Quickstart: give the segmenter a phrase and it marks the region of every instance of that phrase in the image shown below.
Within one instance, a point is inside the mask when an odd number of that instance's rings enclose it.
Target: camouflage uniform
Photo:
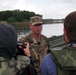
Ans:
[[[31,55],[32,56],[34,61],[34,65],[38,73],[40,73],[40,65],[42,61],[42,60],[47,53],[49,43],[48,42],[47,38],[45,36],[41,35],[41,37],[39,41],[34,38],[32,34],[29,35],[21,39],[22,42],[25,42],[26,41],[30,43],[30,47]]]
[[[64,47],[58,47],[52,48],[50,54],[51,52],[51,57],[52,55],[53,59],[55,62],[57,66],[58,71],[57,69],[58,73],[58,75],[76,75],[76,48],[66,46]]]
[[[25,68],[29,63],[30,65],[30,59],[28,57],[24,56],[18,56],[16,61],[13,57],[10,61],[10,59],[6,59],[2,57],[0,57],[0,75],[17,75],[18,71],[21,71],[22,68]],[[21,75],[21,74],[20,73],[20,75]]]

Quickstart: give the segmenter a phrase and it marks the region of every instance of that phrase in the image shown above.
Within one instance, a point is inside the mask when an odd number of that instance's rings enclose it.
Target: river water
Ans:
[[[56,36],[63,35],[63,24],[61,23],[57,24],[49,24],[43,25],[43,27],[42,34],[43,34],[48,37]]]
[[[43,25],[42,34],[48,37],[48,38],[54,36],[64,35],[63,34],[63,23],[59,23],[55,24],[45,24]],[[31,32],[29,31],[27,32],[22,32],[18,35],[18,39],[29,34]]]

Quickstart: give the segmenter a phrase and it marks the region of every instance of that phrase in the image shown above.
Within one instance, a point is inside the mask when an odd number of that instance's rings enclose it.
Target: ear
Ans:
[[[67,35],[67,32],[64,27],[63,32],[64,30],[64,35]]]
[[[64,38],[66,43],[70,42],[69,41],[67,34],[67,32],[64,27]]]

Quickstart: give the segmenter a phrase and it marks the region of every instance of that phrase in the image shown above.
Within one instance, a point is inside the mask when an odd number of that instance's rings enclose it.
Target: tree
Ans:
[[[11,10],[13,11],[8,10],[6,11],[0,11],[0,20],[5,21],[9,21],[7,20],[11,17],[16,18],[14,19],[18,22],[20,22],[24,21],[24,19],[28,21],[30,20],[30,17],[38,15],[40,16],[42,15],[36,14],[33,12],[27,11],[23,10],[25,11],[15,10]]]
[[[7,20],[8,23],[11,23],[16,21],[17,20],[13,17],[9,17]]]

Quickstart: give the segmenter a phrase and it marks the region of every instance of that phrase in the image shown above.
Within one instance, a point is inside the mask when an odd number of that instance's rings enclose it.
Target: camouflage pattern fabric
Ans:
[[[68,46],[65,47],[62,49],[62,48],[60,48],[59,47],[57,48],[56,46],[55,50],[53,48],[50,53],[51,53],[51,55],[53,57],[53,59],[55,61],[56,64],[58,69],[58,75],[71,75],[70,73],[75,73],[75,75],[76,75],[76,48],[68,47]],[[59,50],[58,49],[59,48]],[[74,72],[75,71],[75,72]],[[74,75],[74,74],[73,75]]]
[[[42,24],[42,17],[38,16],[33,16],[35,17],[31,17],[30,20],[30,24],[34,25],[37,24]]]
[[[19,59],[15,60],[13,57],[11,60],[3,58],[4,57],[0,57],[0,75],[18,75],[16,73],[20,70],[25,67],[29,64],[30,64],[30,59],[28,57],[24,56],[18,56],[17,58]]]
[[[42,35],[41,34],[41,39],[40,40],[36,40],[32,35],[32,34],[29,35],[20,39],[22,42],[28,41],[30,44],[30,49],[32,57],[33,57],[35,69],[37,70],[37,73],[40,73],[40,65],[42,61],[42,60],[47,53],[48,48],[48,44],[49,44],[46,37]]]

